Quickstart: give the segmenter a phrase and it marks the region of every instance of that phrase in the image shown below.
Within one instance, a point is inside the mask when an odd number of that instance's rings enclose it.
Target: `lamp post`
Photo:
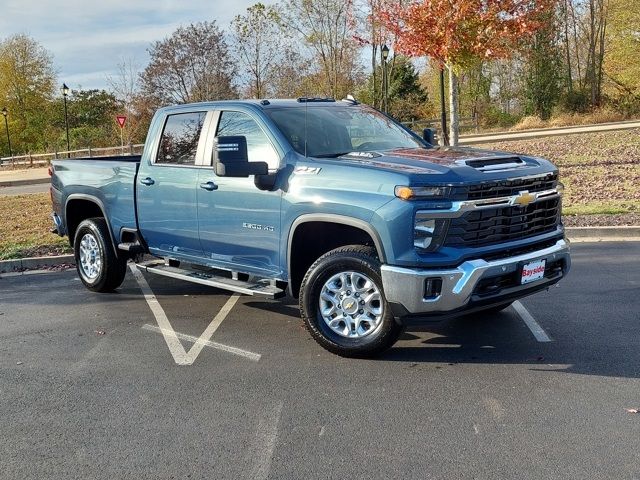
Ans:
[[[64,100],[64,105],[65,123],[66,131],[67,153],[67,157],[70,158],[70,152],[69,154],[70,149],[69,132],[68,120],[67,103],[67,97],[69,94],[69,89],[65,82],[62,86],[62,92]]]
[[[388,78],[387,65],[387,61],[389,54],[389,48],[384,44],[381,50],[383,69],[383,111],[388,114]]]
[[[9,153],[9,157],[13,158],[12,150],[10,140],[7,115],[8,117],[8,112],[6,107],[3,107],[2,111],[1,112],[4,117],[5,126],[7,138]]]

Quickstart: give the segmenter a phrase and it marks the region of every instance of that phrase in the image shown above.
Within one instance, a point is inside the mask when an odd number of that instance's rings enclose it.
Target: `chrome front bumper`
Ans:
[[[570,268],[569,246],[565,240],[558,240],[555,245],[536,251],[517,256],[497,260],[487,261],[481,259],[466,261],[456,268],[441,270],[405,268],[383,264],[381,271],[386,300],[392,304],[401,305],[408,314],[432,314],[444,313],[463,309],[468,306],[478,282],[483,279],[508,274],[518,271],[522,264],[545,258],[547,265],[557,260],[564,260],[563,277]],[[517,296],[518,292],[527,293],[548,283],[555,283],[558,279],[543,278],[539,280],[509,289],[510,298]],[[425,283],[426,279],[442,279],[440,294],[431,298],[425,298]],[[499,303],[501,295],[497,295],[495,303]]]

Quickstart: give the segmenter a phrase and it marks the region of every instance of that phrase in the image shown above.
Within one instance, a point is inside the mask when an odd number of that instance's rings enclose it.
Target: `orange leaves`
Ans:
[[[554,6],[556,0],[418,0],[404,7],[383,11],[382,16],[388,28],[396,34],[398,39],[395,49],[401,53],[412,56],[428,56],[442,63],[461,66],[480,58],[500,58],[510,56],[521,38],[533,34],[540,27],[539,16]]]

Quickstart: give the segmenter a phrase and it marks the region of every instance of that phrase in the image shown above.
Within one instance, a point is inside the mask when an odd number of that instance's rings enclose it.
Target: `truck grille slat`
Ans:
[[[536,202],[525,207],[513,206],[486,209],[467,213],[461,217],[452,219],[447,234],[445,246],[468,247],[477,247],[526,238],[554,231],[559,223],[559,211],[560,201],[558,197]]]
[[[528,177],[497,181],[481,183],[477,185],[452,187],[452,200],[475,200],[493,198],[515,195],[522,191],[526,190],[530,192],[535,192],[553,189],[557,186],[558,177],[556,173],[533,177]]]

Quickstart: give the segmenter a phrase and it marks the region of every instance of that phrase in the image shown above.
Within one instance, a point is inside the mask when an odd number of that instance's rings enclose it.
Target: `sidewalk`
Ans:
[[[48,174],[48,169],[46,168],[38,168],[19,170],[0,170],[0,187],[27,185],[45,183],[50,183],[50,178]]]

